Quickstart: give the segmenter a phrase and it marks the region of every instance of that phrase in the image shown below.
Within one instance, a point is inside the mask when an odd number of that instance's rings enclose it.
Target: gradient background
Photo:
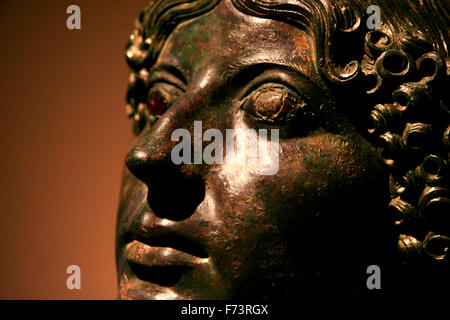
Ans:
[[[0,5],[0,155],[0,299],[114,299],[117,291],[114,252],[115,218],[117,208],[123,158],[132,142],[131,122],[125,116],[124,99],[128,74],[124,56],[124,46],[133,27],[134,19],[150,0],[117,1],[105,0],[77,0],[73,1],[53,0],[1,0]],[[81,30],[67,30],[66,25],[66,7],[75,3],[81,7]],[[73,263],[81,267],[81,290],[67,290],[66,285],[66,268]]]

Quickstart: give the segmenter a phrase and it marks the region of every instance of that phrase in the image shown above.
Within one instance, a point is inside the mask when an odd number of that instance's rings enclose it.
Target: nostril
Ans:
[[[137,146],[126,155],[125,160],[126,165],[132,174],[148,186],[148,203],[155,215],[171,220],[178,221],[186,219],[193,214],[199,204],[204,200],[205,194],[205,184],[202,178],[198,174],[192,173],[181,172],[182,166],[173,164],[169,159],[145,151]]]
[[[179,171],[178,166],[171,166],[165,170],[160,170],[158,174],[153,176],[148,186],[148,202],[154,214],[160,217],[175,221],[180,221],[186,219],[194,213],[197,207],[205,199],[205,184],[203,180],[200,176],[196,175],[187,176]]]

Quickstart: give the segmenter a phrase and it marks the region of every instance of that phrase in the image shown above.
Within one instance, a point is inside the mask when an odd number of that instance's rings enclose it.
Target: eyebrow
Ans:
[[[229,65],[221,75],[221,78],[227,82],[244,74],[252,73],[262,69],[268,69],[273,68],[284,69],[295,74],[304,80],[314,83],[307,74],[306,68],[297,63],[283,59],[245,59]],[[177,85],[181,88],[180,89],[188,84],[186,79],[184,70],[180,66],[176,66],[168,63],[161,63],[153,66],[150,70],[150,74],[160,71],[163,71],[174,77],[178,80],[182,82],[182,86]]]
[[[227,69],[221,76],[227,81],[228,81],[242,74],[254,71],[258,69],[276,68],[283,69],[287,70],[296,74],[302,78],[311,81],[307,74],[308,74],[306,68],[297,63],[283,59],[257,59],[259,60],[251,59],[246,60],[241,60],[233,64],[230,64]]]
[[[166,63],[163,63],[155,65],[150,69],[150,74],[152,74],[158,71],[163,71],[173,76],[179,80],[184,84],[182,85],[187,85],[187,80],[182,69],[178,66]]]

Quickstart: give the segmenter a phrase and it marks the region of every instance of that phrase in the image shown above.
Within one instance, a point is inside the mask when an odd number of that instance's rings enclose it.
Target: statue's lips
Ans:
[[[182,276],[186,274],[189,270],[196,266],[207,264],[210,259],[198,257],[171,247],[155,246],[151,246],[143,243],[137,240],[135,240],[125,246],[125,255],[128,265],[135,276],[141,280],[156,284],[163,286],[172,287],[176,285],[180,280]]]
[[[151,246],[135,240],[134,241],[126,245],[125,252],[127,261],[133,264],[142,266],[153,267],[170,267],[183,266],[187,267],[207,263],[209,258],[201,258],[175,249],[170,247],[155,246]]]

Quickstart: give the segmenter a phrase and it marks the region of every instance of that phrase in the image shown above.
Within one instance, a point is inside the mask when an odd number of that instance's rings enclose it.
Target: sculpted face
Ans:
[[[346,262],[362,259],[361,249],[372,235],[371,213],[376,212],[386,201],[387,176],[375,150],[357,131],[340,110],[314,82],[314,50],[311,36],[297,28],[281,22],[249,16],[238,11],[227,1],[222,1],[210,12],[180,24],[170,35],[149,74],[152,83],[149,93],[149,108],[155,113],[162,113],[161,118],[142,132],[126,158],[117,229],[117,263],[121,299],[224,299],[242,297],[290,297],[316,290],[321,277],[337,285],[340,280],[330,276],[331,270],[343,272],[342,277],[366,272],[365,267],[353,270]],[[226,129],[279,129],[279,170],[273,175],[260,175],[250,163],[244,161],[227,164],[173,164],[170,153],[178,142],[171,140],[172,133],[178,128],[187,129],[194,138],[194,121],[202,121],[203,134],[209,128],[219,129],[225,138]],[[381,195],[377,204],[373,200],[373,193]],[[268,141],[258,140],[259,148]]]

